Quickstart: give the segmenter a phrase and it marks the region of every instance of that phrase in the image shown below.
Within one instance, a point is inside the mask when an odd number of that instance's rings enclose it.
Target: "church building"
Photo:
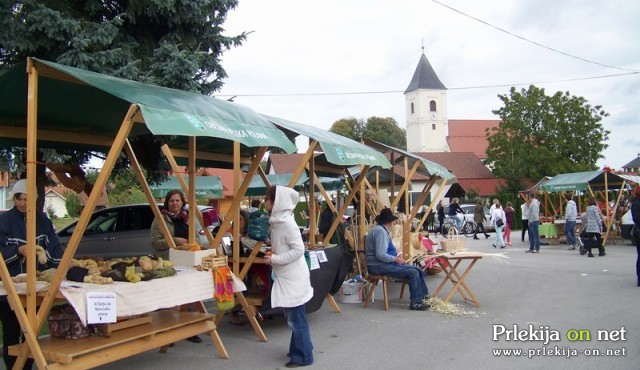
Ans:
[[[407,151],[442,164],[458,178],[461,193],[471,191],[477,194],[486,196],[495,194],[497,187],[502,181],[494,178],[491,172],[485,165],[487,143],[485,129],[499,126],[500,120],[450,120],[448,116],[447,103],[447,89],[438,77],[424,53],[420,57],[417,67],[405,92]]]

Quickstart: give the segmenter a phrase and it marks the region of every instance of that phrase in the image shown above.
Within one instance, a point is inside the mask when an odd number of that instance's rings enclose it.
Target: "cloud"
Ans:
[[[637,142],[629,138],[628,130],[639,122],[640,75],[568,81],[572,79],[625,73],[620,70],[566,56],[507,34],[431,1],[409,0],[394,2],[370,0],[307,2],[288,0],[273,2],[242,0],[223,26],[230,35],[253,30],[245,44],[224,54],[223,65],[229,75],[220,95],[239,95],[235,100],[260,112],[327,129],[337,120],[346,117],[367,118],[373,116],[392,117],[404,128],[406,117],[404,95],[422,52],[422,47],[440,79],[448,88],[448,118],[453,119],[496,119],[491,111],[501,106],[497,94],[508,94],[510,83],[534,83],[551,94],[561,91],[584,97],[593,105],[601,105],[611,115],[602,122],[612,132],[605,160],[598,162],[618,168],[635,157],[638,150]],[[616,0],[605,6],[599,1],[569,1],[535,0],[504,1],[440,0],[444,4],[522,37],[568,54],[603,64],[640,71],[640,30],[636,20],[640,14],[640,2],[633,0]],[[370,94],[308,95],[304,94],[353,93],[370,92]],[[468,88],[508,84],[502,87]],[[244,96],[262,94],[279,96]]]

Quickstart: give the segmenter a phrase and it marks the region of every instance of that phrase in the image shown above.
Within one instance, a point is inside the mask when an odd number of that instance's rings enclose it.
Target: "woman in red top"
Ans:
[[[507,202],[506,206],[504,210],[506,217],[505,227],[503,233],[503,238],[506,246],[510,247],[512,246],[510,237],[513,224],[514,220],[514,209],[511,202]]]

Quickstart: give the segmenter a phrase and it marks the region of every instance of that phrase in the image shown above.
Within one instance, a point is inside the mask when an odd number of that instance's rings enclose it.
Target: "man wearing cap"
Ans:
[[[26,237],[27,187],[27,179],[16,181],[13,187],[12,195],[15,206],[8,211],[0,215],[0,250],[7,268],[12,277],[26,272]],[[36,212],[36,244],[44,249],[47,261],[43,263],[36,261],[37,270],[41,271],[50,268],[57,267],[64,252],[50,220],[43,212]],[[0,296],[0,318],[3,329],[3,359],[7,369],[12,369],[17,357],[8,355],[8,347],[21,342],[21,328],[16,316],[12,310],[6,296]],[[23,369],[32,369],[33,359],[28,359]]]
[[[428,295],[428,289],[424,281],[425,273],[416,267],[411,265],[406,265],[401,253],[399,254],[393,244],[389,231],[392,223],[399,218],[392,214],[390,209],[384,208],[376,218],[377,225],[369,232],[365,240],[365,248],[366,260],[368,272],[372,274],[389,276],[398,279],[407,279],[409,283],[410,297],[411,302],[409,306],[410,310],[425,311],[431,306],[425,302]]]

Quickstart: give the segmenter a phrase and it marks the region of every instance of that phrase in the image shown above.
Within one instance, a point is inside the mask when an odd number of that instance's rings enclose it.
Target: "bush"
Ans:
[[[55,215],[55,210],[51,204],[49,204],[46,209],[47,214],[49,217],[49,219],[53,220],[58,218],[56,214]]]
[[[65,195],[66,195],[66,200],[65,204],[67,209],[68,215],[72,217],[78,217],[80,213],[81,209],[81,207],[80,198],[78,194],[72,191],[68,191]]]

